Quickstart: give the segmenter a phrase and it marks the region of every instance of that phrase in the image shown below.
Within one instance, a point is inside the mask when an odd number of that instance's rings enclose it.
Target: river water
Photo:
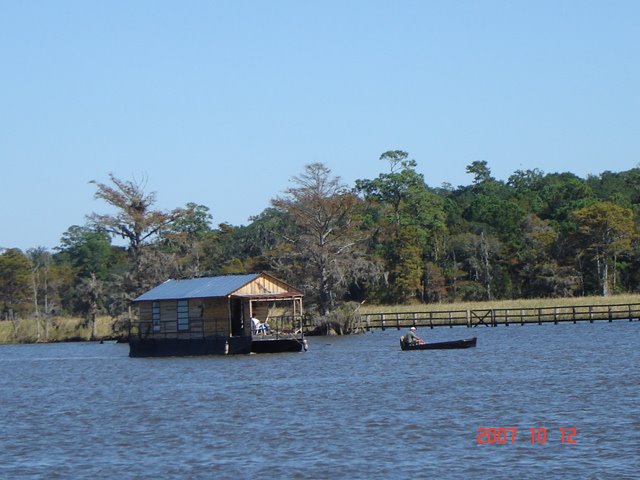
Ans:
[[[325,478],[550,478],[601,479],[640,478],[640,322],[619,321],[560,325],[421,329],[417,332],[431,341],[478,337],[477,349],[400,352],[397,330],[346,337],[309,337],[309,352],[219,357],[129,359],[127,344],[78,343],[0,346],[0,478],[94,479]]]

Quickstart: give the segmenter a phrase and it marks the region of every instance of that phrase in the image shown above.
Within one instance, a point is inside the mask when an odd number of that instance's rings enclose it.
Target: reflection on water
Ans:
[[[486,475],[503,477],[634,478],[640,469],[639,372],[640,322],[438,329],[418,332],[433,342],[478,335],[478,348],[465,350],[400,352],[397,330],[341,338],[311,337],[307,353],[219,357],[129,359],[127,345],[90,343],[0,346],[0,414],[4,426],[0,444],[0,478],[285,478],[456,478]],[[517,428],[514,443],[477,445],[478,428]],[[530,428],[547,428],[546,444],[531,443]],[[562,443],[560,428],[576,428],[576,444]]]

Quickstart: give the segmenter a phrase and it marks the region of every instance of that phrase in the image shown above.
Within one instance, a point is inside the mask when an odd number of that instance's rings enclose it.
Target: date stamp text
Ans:
[[[549,441],[572,445],[577,444],[577,430],[573,427],[561,427],[556,430],[543,427],[520,429],[513,427],[487,428],[479,426],[477,434],[477,442],[479,445],[494,444],[513,444],[517,442],[515,441],[533,444],[545,444]]]

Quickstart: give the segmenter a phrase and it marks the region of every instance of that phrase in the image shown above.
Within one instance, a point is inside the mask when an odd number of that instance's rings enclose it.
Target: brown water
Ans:
[[[88,343],[0,346],[0,478],[116,478],[120,479],[175,478],[481,478],[637,478],[640,467],[640,322],[438,329],[417,332],[434,341],[478,336],[478,348],[465,350],[400,352],[398,341],[401,332],[389,331],[341,338],[311,337],[307,353],[195,358],[129,359],[127,345]],[[478,445],[479,428],[517,428],[513,442]],[[546,443],[531,443],[530,428],[546,428]],[[574,427],[576,444],[567,443]],[[563,444],[560,428],[566,429]]]

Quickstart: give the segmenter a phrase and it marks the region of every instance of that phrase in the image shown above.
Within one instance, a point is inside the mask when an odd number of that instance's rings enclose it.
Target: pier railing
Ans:
[[[622,320],[634,321],[640,319],[640,303],[632,304],[586,305],[543,307],[450,310],[437,310],[429,311],[360,313],[351,320],[350,325],[353,332],[369,331],[373,329],[406,329],[412,326],[425,328],[464,326],[471,328],[481,326],[489,327],[530,324],[607,321]],[[202,319],[189,318],[188,328],[178,331],[176,321],[165,321],[154,324],[149,321],[134,321],[129,326],[129,338],[183,338],[196,339],[203,338],[205,329]],[[270,334],[276,337],[294,335],[311,332],[317,326],[310,318],[298,315],[272,317],[268,319]],[[207,335],[229,335],[228,329],[220,330],[207,328]]]
[[[533,324],[571,322],[585,322],[623,320],[631,321],[640,319],[640,303],[635,304],[587,305],[543,307],[454,310],[444,311],[440,310],[413,312],[395,312],[361,313],[356,323],[358,330],[385,329],[390,328],[403,329],[413,326],[418,327],[465,326],[470,328],[481,326],[494,327],[498,325],[525,324]]]

